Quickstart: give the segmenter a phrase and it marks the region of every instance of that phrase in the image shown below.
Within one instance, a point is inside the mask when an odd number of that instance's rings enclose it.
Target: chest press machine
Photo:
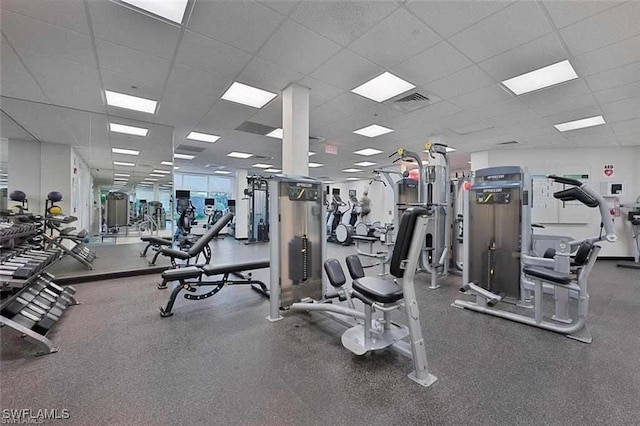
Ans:
[[[429,373],[414,284],[414,278],[422,251],[429,219],[428,210],[422,207],[407,208],[402,217],[390,264],[391,274],[397,278],[391,281],[373,277],[365,277],[358,256],[350,256],[347,262],[353,279],[352,285],[348,284],[338,259],[330,259],[322,264],[326,252],[323,223],[321,182],[305,177],[276,176],[271,183],[271,209],[280,220],[272,228],[270,296],[270,314],[267,318],[271,323],[282,319],[281,311],[321,312],[350,328],[341,336],[343,346],[358,355],[377,350],[389,348],[413,360],[414,368],[408,377],[426,388],[438,379]],[[394,311],[405,312],[407,325],[402,325],[392,320],[391,316]],[[355,299],[363,303],[364,312],[355,308]],[[323,264],[330,286],[323,279],[321,265]],[[374,318],[374,312],[382,312],[382,317]]]

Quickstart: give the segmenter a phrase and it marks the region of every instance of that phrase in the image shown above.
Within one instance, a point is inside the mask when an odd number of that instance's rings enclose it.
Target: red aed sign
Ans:
[[[605,176],[610,177],[614,174],[614,166],[611,164],[606,164],[608,165],[604,165],[603,171]]]

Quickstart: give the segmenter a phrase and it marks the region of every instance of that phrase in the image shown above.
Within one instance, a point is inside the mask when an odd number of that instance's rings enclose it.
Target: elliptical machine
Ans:
[[[330,213],[327,225],[328,227],[329,234],[327,238],[328,242],[343,244],[344,242],[339,241],[336,235],[336,231],[338,227],[342,222],[342,219],[345,213],[351,209],[351,205],[343,201],[338,193],[334,191],[333,198],[331,204]],[[345,211],[340,210],[341,207],[347,207]]]

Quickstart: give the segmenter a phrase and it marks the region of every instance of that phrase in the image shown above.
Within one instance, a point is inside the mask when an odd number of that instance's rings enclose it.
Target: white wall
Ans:
[[[368,218],[369,224],[379,220],[382,224],[393,221],[393,211],[395,207],[395,202],[393,196],[393,190],[387,186],[386,189],[382,183],[375,181],[369,184],[370,180],[360,180],[331,184],[323,184],[323,191],[327,185],[330,187],[329,203],[331,200],[331,193],[334,188],[340,189],[340,195],[344,203],[348,201],[349,190],[355,190],[357,195],[359,201],[366,189],[369,193],[368,197],[371,199],[371,212]],[[348,224],[350,216],[349,212],[343,216],[342,222]]]
[[[41,143],[40,152],[41,175],[40,184],[40,197],[43,206],[48,193],[52,191],[57,191],[62,193],[63,197],[63,202],[55,203],[61,207],[64,215],[73,215],[71,205],[72,191],[71,168],[71,147],[68,145],[48,143]],[[31,172],[28,169],[27,173]]]
[[[44,208],[44,199],[41,195],[40,187],[41,185],[41,155],[39,142],[10,139],[8,142],[8,178],[8,192],[19,190],[25,192],[29,201],[29,211],[34,214],[43,214]],[[14,205],[10,200],[8,206]]]
[[[248,239],[248,226],[249,202],[246,195],[244,195],[244,191],[247,187],[247,170],[238,170],[236,173],[234,183],[234,189],[232,198],[236,200],[236,209],[234,221],[235,223],[235,239]]]
[[[601,182],[623,182],[623,194],[620,198],[622,203],[630,202],[640,195],[640,147],[614,148],[539,149],[523,150],[500,150],[480,152],[471,154],[472,170],[488,167],[513,165],[522,167],[526,171],[533,174],[566,173],[575,173],[579,171],[590,174],[590,185],[599,192]],[[581,238],[596,235],[599,231],[600,217],[597,209],[590,209],[588,224],[545,224],[546,229],[535,231],[542,233],[566,235],[576,238]],[[602,243],[602,256],[631,256],[632,244],[629,225],[624,214],[614,220],[614,226],[619,239],[616,244]],[[614,165],[614,174],[610,177],[605,176],[603,170],[606,164]]]
[[[72,147],[70,151],[71,156],[70,161],[71,191],[69,195],[71,208],[69,214],[78,217],[78,222],[75,226],[79,229],[89,229],[93,219],[93,204],[92,193],[93,179],[91,175],[89,167]]]

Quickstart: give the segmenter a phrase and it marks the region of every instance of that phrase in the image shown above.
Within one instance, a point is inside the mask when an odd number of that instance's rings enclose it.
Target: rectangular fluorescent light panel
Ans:
[[[312,168],[316,168],[321,167],[325,164],[310,162],[308,163],[308,167]]]
[[[181,169],[179,168],[181,167],[176,166],[172,169],[177,170]]]
[[[395,130],[374,124],[358,130],[353,131],[353,133],[372,138],[378,136],[393,132]]]
[[[157,103],[157,101],[147,99],[111,91],[105,90],[105,96],[108,105],[152,114],[155,114]]]
[[[595,117],[586,118],[569,122],[553,125],[556,129],[562,132],[584,128],[607,124],[602,116],[593,116]]]
[[[169,20],[178,24],[182,23],[188,0],[171,0],[167,1],[149,0],[120,0],[131,5],[153,14]]]
[[[578,76],[568,60],[566,60],[517,76],[501,82],[502,84],[515,94],[520,95],[549,87],[578,78]]]
[[[112,148],[112,153],[117,154],[129,155],[138,156],[140,151],[127,149],[117,148]]]
[[[275,93],[270,92],[250,86],[240,83],[234,82],[228,90],[222,95],[222,99],[232,102],[256,108],[261,108],[277,96]]]
[[[166,177],[166,175],[162,174],[154,173],[150,173],[149,176],[154,177]]]
[[[130,174],[120,173],[114,173],[114,176],[125,177],[130,177]]]
[[[354,168],[348,168],[350,169],[346,169],[342,170],[343,172],[350,173],[362,172],[362,170]]]
[[[173,162],[169,161],[163,161],[162,160],[161,165],[167,165],[169,166],[173,165]]]
[[[265,170],[266,172],[275,173],[279,173],[283,170],[279,169],[276,169],[270,168]]]
[[[127,178],[123,178],[117,177],[112,180],[117,181],[127,182],[128,180]]]
[[[229,171],[220,170],[216,170],[215,172],[214,170],[214,174],[218,174],[227,175],[232,173]]]
[[[258,163],[254,164],[253,163],[252,167],[266,169],[273,167],[273,165]]]
[[[354,165],[363,167],[367,167],[372,166],[378,164],[374,162],[365,161],[363,162],[355,163]]]
[[[314,155],[316,155],[316,153],[314,152],[309,152],[308,155],[310,157]]]
[[[349,177],[345,179],[351,181],[360,180],[360,178],[353,177]]]
[[[174,158],[187,160],[191,160],[196,157],[193,155],[184,154],[174,153]]]
[[[145,128],[131,126],[114,123],[109,123],[110,131],[113,132],[120,133],[137,136],[145,137],[148,135],[149,129]]]
[[[283,130],[282,128],[278,128],[267,134],[265,135],[268,137],[283,139]]]
[[[155,182],[159,180],[155,178],[146,178],[143,180],[148,181],[150,181]]]
[[[152,171],[155,173],[164,174],[170,174],[171,172],[171,171],[156,169]]]
[[[193,132],[190,132],[186,139],[201,141],[205,142],[214,143],[221,138],[220,137],[220,136],[192,131]]]
[[[247,159],[253,156],[253,154],[246,153],[240,152],[230,152],[230,153],[226,155],[229,157],[236,158]]]
[[[135,167],[135,163],[126,162],[114,161],[113,160],[113,164],[117,166]]]
[[[357,151],[355,151],[354,154],[366,156],[369,156],[382,153],[383,151],[371,148],[367,148]]]
[[[386,72],[353,89],[352,92],[377,102],[382,102],[416,87],[416,86],[388,72]]]

